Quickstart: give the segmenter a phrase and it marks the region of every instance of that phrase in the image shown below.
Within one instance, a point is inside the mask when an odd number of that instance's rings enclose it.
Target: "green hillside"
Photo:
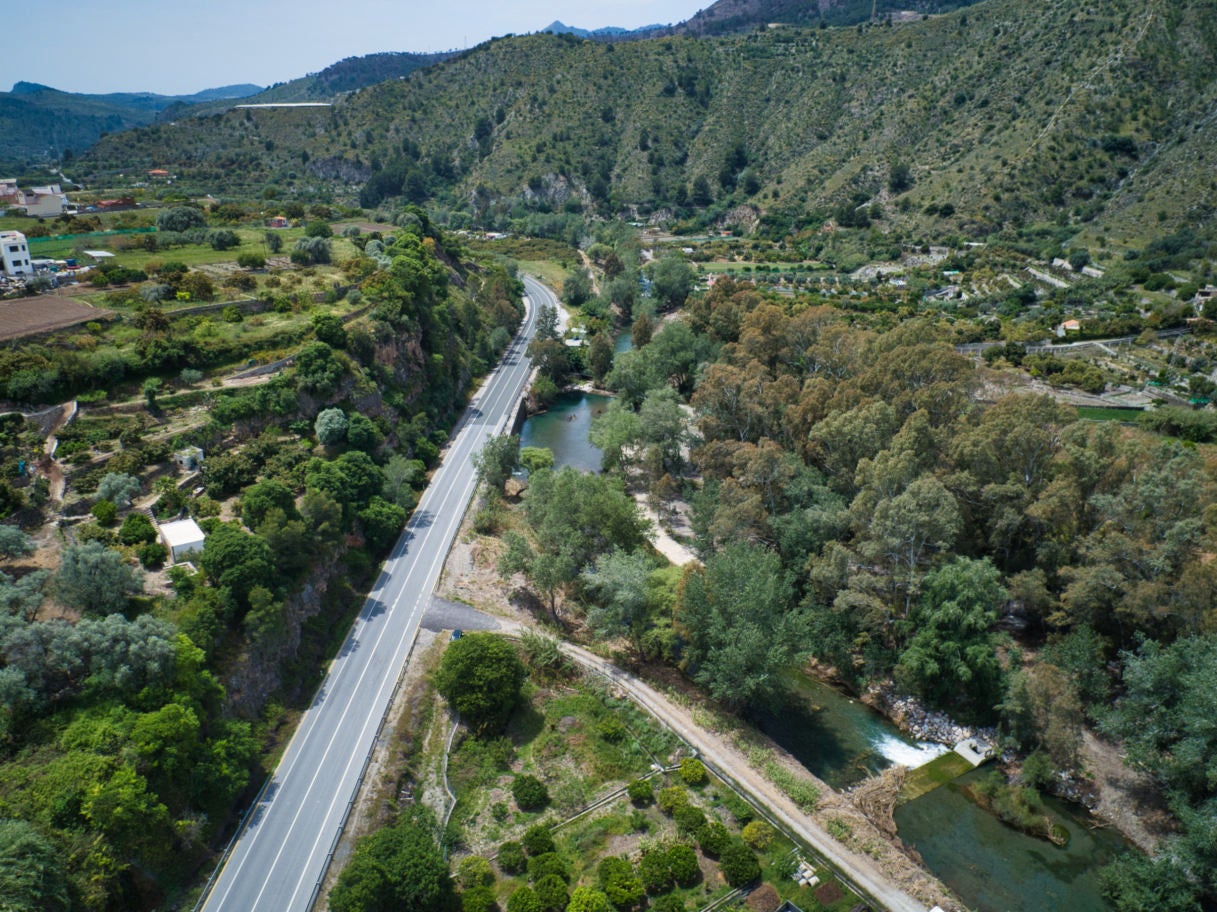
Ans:
[[[512,215],[565,208],[645,216],[663,209],[709,222],[732,211],[778,236],[831,221],[848,226],[877,220],[883,231],[983,236],[1004,226],[1056,221],[1108,235],[1113,245],[1204,223],[1215,196],[1204,155],[1212,146],[1217,26],[1210,0],[1096,0],[1081,10],[1073,0],[1048,0],[1031,10],[1020,0],[988,0],[965,9],[915,22],[824,29],[777,28],[717,39],[668,38],[608,44],[550,35],[499,39],[417,74],[347,95],[327,111],[242,112],[106,137],[84,163],[96,181],[142,167],[172,166],[185,185],[215,192],[259,191],[269,184],[303,193],[325,190],[373,206],[388,197],[429,200],[485,223],[505,222]]]
[[[261,91],[257,85],[238,85],[208,90],[189,96],[168,96],[145,92],[139,93],[83,94],[65,92],[35,83],[17,82],[11,92],[0,93],[0,159],[11,162],[57,160],[68,150],[78,152],[87,149],[105,133],[120,131],[152,122],[160,112],[172,106],[183,106],[220,99],[228,105],[235,99]]]
[[[978,0],[815,0],[719,0],[672,29],[673,34],[704,36],[720,35],[779,24],[786,25],[851,25],[908,13],[923,15],[945,12],[973,4]]]

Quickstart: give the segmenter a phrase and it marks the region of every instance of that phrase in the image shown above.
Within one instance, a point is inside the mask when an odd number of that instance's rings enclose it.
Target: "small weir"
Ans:
[[[947,751],[920,765],[912,767],[906,777],[898,801],[898,805],[914,800],[970,772],[985,761],[987,757],[979,751],[972,749],[968,742],[961,742],[955,749]]]
[[[947,752],[949,748],[935,743],[915,741],[902,733],[882,715],[860,701],[838,691],[802,671],[793,670],[782,676],[787,692],[775,705],[754,711],[750,716],[752,723],[789,752],[814,774],[835,789],[844,790],[893,765],[918,767]]]

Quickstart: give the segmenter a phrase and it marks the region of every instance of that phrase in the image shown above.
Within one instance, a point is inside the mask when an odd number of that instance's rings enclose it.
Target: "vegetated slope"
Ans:
[[[197,409],[185,379],[148,414],[108,409],[95,394],[60,438],[69,467],[68,502],[109,497],[105,478],[130,479],[129,497],[153,494],[153,480],[178,471],[170,460],[176,445],[206,447],[201,477],[207,495],[187,500],[174,486],[157,487],[153,513],[163,521],[189,507],[207,529],[208,539],[194,569],[174,568],[174,597],[143,596],[144,574],[130,565],[133,536],[75,523],[63,547],[65,570],[53,577],[7,560],[35,552],[14,525],[53,525],[60,505],[8,481],[42,444],[42,434],[11,413],[0,422],[0,597],[0,666],[8,686],[0,691],[0,838],[12,858],[13,829],[27,830],[19,862],[0,864],[0,908],[28,910],[186,909],[188,885],[228,835],[261,777],[257,764],[278,726],[286,706],[307,705],[327,662],[405,522],[475,379],[497,361],[522,317],[521,287],[502,265],[461,262],[462,250],[418,212],[403,220],[393,242],[360,237],[343,281],[361,284],[362,317],[355,302],[318,308],[296,282],[267,286],[281,323],[273,346],[294,355],[294,365],[257,386],[208,388],[205,408]],[[94,376],[117,401],[143,379],[245,364],[245,332],[196,335],[201,317],[149,307],[140,311],[137,326],[110,324],[84,354],[71,332],[0,347],[0,389],[22,370],[53,378],[45,392],[71,397]],[[220,523],[220,501],[242,502],[240,523]],[[38,613],[45,597],[62,607],[53,621]],[[93,444],[103,444],[111,456],[92,464]],[[156,532],[142,513],[132,511],[149,536]],[[109,441],[126,440],[119,463]]]
[[[252,85],[237,85],[211,89],[190,96],[168,96],[151,93],[115,93],[95,95],[63,92],[46,86],[18,81],[10,93],[0,93],[0,155],[9,160],[58,158],[66,150],[82,151],[92,145],[103,133],[123,130],[151,122],[159,112],[173,105],[188,105],[196,102],[239,98],[261,91],[260,87]]]
[[[1217,23],[1206,0],[1095,0],[1080,10],[1072,0],[1048,0],[1031,11],[1018,0],[988,0],[964,10],[911,23],[843,29],[784,29],[716,39],[668,38],[608,45],[548,34],[495,40],[410,78],[355,92],[323,115],[231,115],[158,133],[142,131],[106,139],[88,160],[96,175],[166,161],[210,191],[239,172],[253,188],[270,181],[306,189],[311,181],[371,181],[362,198],[366,206],[392,195],[438,200],[487,221],[515,211],[580,203],[601,213],[692,207],[722,213],[742,203],[752,204],[775,235],[832,218],[847,225],[855,213],[878,202],[891,225],[982,234],[1000,226],[1057,218],[1132,231],[1149,216],[1158,230],[1205,223],[1215,194],[1203,166],[1217,94]]]
[[[787,26],[852,25],[901,13],[924,15],[949,11],[978,2],[978,0],[718,0],[685,21],[674,25],[650,25],[631,30],[609,27],[590,30],[575,27],[556,21],[540,31],[608,41],[683,35],[703,37],[728,34],[783,25]]]
[[[776,25],[847,25],[885,18],[894,13],[909,11],[924,15],[948,11],[973,4],[976,0],[868,0],[719,0],[671,30],[676,34],[701,36],[718,35]]]
[[[419,69],[452,57],[456,52],[448,51],[432,53],[389,52],[346,58],[317,73],[272,86],[254,95],[240,99],[242,104],[279,103],[331,100],[340,94],[389,80],[402,78]],[[233,106],[232,100],[217,99],[213,103],[178,107],[166,110],[158,120],[164,122],[184,116],[215,114],[227,110]]]

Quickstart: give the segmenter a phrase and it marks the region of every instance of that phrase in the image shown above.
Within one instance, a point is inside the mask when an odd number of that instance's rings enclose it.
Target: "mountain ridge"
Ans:
[[[709,39],[674,37],[603,44],[561,34],[499,38],[405,79],[362,89],[323,111],[230,116],[190,130],[109,137],[88,158],[95,174],[164,161],[209,192],[237,172],[253,191],[264,184],[332,187],[372,207],[395,197],[463,211],[478,224],[507,224],[511,213],[580,211],[645,217],[664,209],[718,220],[743,205],[774,236],[832,223],[846,227],[877,221],[887,233],[955,232],[977,238],[1005,226],[1057,220],[1119,235],[1189,223],[1208,225],[1217,206],[1203,159],[1217,129],[1210,112],[1217,106],[1217,29],[1200,0],[1171,3],[1096,0],[1082,18],[1069,0],[1046,0],[1031,18],[1018,0],[986,0],[959,11],[913,22],[842,29],[782,29]]]
[[[55,161],[67,151],[79,152],[88,149],[104,135],[158,122],[171,122],[183,117],[212,115],[229,109],[238,101],[256,103],[325,100],[389,79],[403,78],[416,70],[452,56],[455,51],[432,53],[386,52],[342,59],[316,73],[269,87],[244,84],[207,89],[188,95],[164,95],[153,92],[126,92],[101,94],[71,93],[33,82],[18,81],[11,92],[0,94],[0,161]]]

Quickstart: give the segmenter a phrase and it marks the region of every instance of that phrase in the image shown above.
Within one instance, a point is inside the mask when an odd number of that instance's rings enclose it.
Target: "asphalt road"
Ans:
[[[444,562],[477,484],[471,457],[492,436],[508,427],[525,389],[531,365],[524,351],[532,336],[539,305],[556,305],[553,294],[533,279],[525,278],[527,309],[524,325],[496,370],[483,385],[455,429],[440,465],[392,552],[309,710],[304,714],[272,778],[247,815],[246,822],[202,907],[209,912],[303,912],[312,906],[383,719],[439,577]]]

